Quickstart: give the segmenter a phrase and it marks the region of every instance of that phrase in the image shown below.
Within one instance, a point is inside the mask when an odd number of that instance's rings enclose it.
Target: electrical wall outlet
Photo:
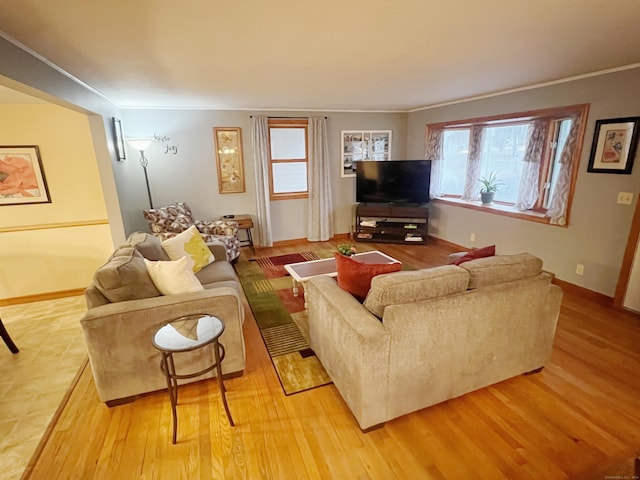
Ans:
[[[475,233],[471,233],[470,236],[470,240],[471,242],[475,242],[475,237],[476,239]]]
[[[583,275],[584,273],[584,265],[582,264],[577,264],[576,269],[576,274],[579,275]]]
[[[618,204],[631,205],[633,200],[633,193],[629,192],[620,192],[618,193],[617,202]]]

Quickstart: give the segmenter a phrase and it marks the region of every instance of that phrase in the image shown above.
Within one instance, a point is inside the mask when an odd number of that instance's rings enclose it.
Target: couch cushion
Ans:
[[[378,276],[371,281],[371,289],[364,302],[364,306],[375,315],[382,318],[386,306],[397,304],[413,303],[431,298],[465,291],[468,287],[469,277],[468,272],[454,265],[448,265],[433,268],[411,271],[406,271]]]
[[[198,272],[205,266],[213,262],[215,258],[213,254],[204,241],[201,234],[194,225],[176,236],[163,241],[161,245],[171,260],[177,260],[183,257],[187,256],[187,263],[194,272]]]
[[[94,275],[94,284],[101,294],[112,303],[129,300],[160,296],[160,293],[149,276],[143,257],[135,248],[129,245],[124,245],[115,250],[108,262],[99,268]]]
[[[463,263],[460,268],[467,270],[470,274],[469,289],[479,288],[501,283],[513,281],[534,276],[540,273],[542,269],[542,260],[528,253],[522,253],[514,255],[502,255],[478,259]]]
[[[188,258],[184,256],[175,261],[151,261],[144,259],[148,272],[158,290],[164,295],[198,292],[205,289],[198,280],[189,265]]]
[[[238,278],[232,265],[225,261],[217,261],[206,266],[195,274],[202,285],[207,285],[223,281],[233,281],[238,282]]]
[[[381,264],[369,264],[360,262],[350,257],[345,256],[339,253],[335,253],[337,268],[337,282],[340,287],[350,293],[361,302],[365,299],[370,288],[372,278],[381,274],[400,271],[402,267],[400,262]]]
[[[127,244],[131,245],[147,259],[153,261],[167,261],[171,259],[162,248],[160,240],[154,236],[144,232],[134,232],[127,238]]]

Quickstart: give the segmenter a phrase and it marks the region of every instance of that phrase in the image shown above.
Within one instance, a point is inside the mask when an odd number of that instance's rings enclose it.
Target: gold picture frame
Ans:
[[[238,127],[214,127],[214,135],[218,175],[219,193],[223,194],[232,193],[245,193],[245,180],[243,164],[241,129]]]

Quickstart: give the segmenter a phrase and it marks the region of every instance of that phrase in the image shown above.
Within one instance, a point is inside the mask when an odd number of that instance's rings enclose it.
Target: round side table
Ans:
[[[160,368],[167,380],[167,385],[171,403],[173,418],[173,432],[172,443],[176,444],[177,434],[177,413],[178,391],[178,380],[193,378],[204,374],[216,368],[217,372],[217,378],[226,414],[231,426],[235,426],[229,410],[226,398],[226,391],[222,377],[221,363],[225,355],[225,348],[218,340],[225,328],[221,320],[216,317],[203,313],[187,315],[173,320],[158,330],[153,339],[153,346],[160,351],[162,355]],[[202,348],[211,344],[213,346],[215,360],[213,364],[198,372],[186,374],[177,374],[172,354],[191,351]]]

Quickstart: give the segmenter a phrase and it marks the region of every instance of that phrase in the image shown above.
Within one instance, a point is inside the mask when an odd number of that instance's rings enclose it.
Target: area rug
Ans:
[[[283,265],[322,258],[311,251],[286,255],[257,258],[253,261],[236,263],[235,267],[247,298],[285,394],[289,395],[331,383],[327,373],[309,346],[308,325],[308,317],[304,305],[303,288],[300,288],[299,296],[295,297],[292,290],[292,279],[287,273]],[[332,256],[332,252],[320,252],[323,257]]]

